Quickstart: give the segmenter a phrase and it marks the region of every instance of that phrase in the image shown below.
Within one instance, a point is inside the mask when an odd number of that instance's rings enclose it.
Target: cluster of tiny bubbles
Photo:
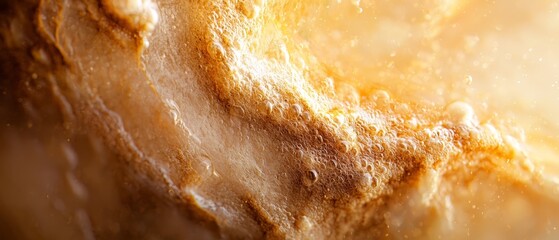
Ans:
[[[356,122],[360,123],[363,128],[373,135],[376,135],[386,126],[385,119],[379,116],[375,115],[375,113],[367,113],[363,111],[360,111],[358,115],[356,117]]]
[[[433,148],[440,149],[446,147],[446,146],[450,140],[447,133],[446,129],[438,129],[442,127],[438,126],[437,126],[433,129],[426,128],[423,132],[423,134],[418,134],[421,135],[426,136],[427,140],[429,144],[425,144]]]
[[[428,128],[424,130],[427,135],[431,139],[433,139],[445,141],[450,141],[453,137],[454,133],[449,129],[445,128],[442,126],[436,126],[432,128]]]
[[[459,125],[454,127],[453,130],[455,134],[458,138],[459,139],[463,140],[468,139],[474,139],[477,137],[478,133],[477,128],[473,128],[469,126],[462,124]]]
[[[373,159],[369,159],[365,157],[363,157],[359,162],[357,167],[363,169],[363,171],[372,173],[373,169],[374,171]]]
[[[399,139],[398,140],[398,148],[402,151],[407,154],[412,154],[416,152],[417,150],[417,145],[414,140],[407,138],[401,138]]]
[[[324,140],[323,136],[319,133],[315,133],[314,136],[314,137],[319,143],[323,143],[324,141]]]

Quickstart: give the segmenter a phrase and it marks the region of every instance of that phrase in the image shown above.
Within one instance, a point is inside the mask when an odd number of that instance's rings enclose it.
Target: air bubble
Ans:
[[[402,139],[399,144],[399,147],[405,151],[407,153],[415,152],[417,150],[417,146],[416,145],[412,140],[408,139]]]
[[[336,160],[333,160],[331,161],[334,168],[337,168],[338,166],[338,164]]]
[[[379,127],[377,125],[372,124],[368,125],[369,132],[370,130],[375,136],[379,131]]]
[[[303,112],[302,108],[299,104],[295,104],[292,106],[294,111],[297,116],[301,116]]]
[[[381,90],[374,92],[372,96],[374,100],[378,102],[379,103],[388,103],[390,100],[390,94],[389,96],[388,92]]]
[[[385,174],[388,173],[388,168],[384,165],[380,165],[379,169],[381,174]]]
[[[274,108],[274,104],[270,101],[269,100],[266,104],[266,108],[269,114],[271,114],[273,112]]]
[[[382,145],[383,144],[377,143],[373,145],[373,151],[376,153],[380,153],[384,152],[384,149]]]
[[[301,148],[300,147],[297,151],[297,155],[299,158],[303,158],[305,155],[305,153],[303,149]]]
[[[379,179],[377,177],[373,177],[372,175],[371,187],[373,187],[373,188],[378,186],[379,182]]]
[[[402,103],[404,104],[400,104],[396,106],[395,105],[395,110],[400,113],[402,114],[403,112],[403,114],[408,113],[410,112],[410,108],[408,104]],[[399,119],[400,121],[404,122],[403,119]]]
[[[304,111],[302,115],[303,119],[303,120],[307,121],[307,122],[311,120],[311,115],[310,113],[305,111],[305,113]]]
[[[361,166],[364,168],[366,168],[368,164],[368,162],[364,159],[363,159],[359,162],[361,162]]]
[[[363,175],[361,180],[363,185],[366,186],[371,186],[373,182],[373,178],[371,174],[370,173],[367,173],[363,174]]]
[[[324,141],[323,137],[320,135],[316,135],[316,139],[321,143],[325,142]]]
[[[304,181],[303,181],[305,186],[310,186],[317,182],[318,180],[318,172],[315,170],[310,170],[306,172],[304,177]]]
[[[476,116],[473,109],[469,104],[462,102],[458,101],[451,104],[447,106],[445,110],[445,114],[452,123],[457,124],[463,124],[470,125],[474,124],[476,120]]]
[[[346,153],[350,151],[352,147],[351,146],[352,144],[348,141],[342,141],[341,144],[343,145],[343,149],[345,153]]]

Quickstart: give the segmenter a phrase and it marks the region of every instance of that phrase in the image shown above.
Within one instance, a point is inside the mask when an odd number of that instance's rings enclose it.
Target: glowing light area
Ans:
[[[103,3],[107,9],[119,18],[120,20],[125,21],[132,30],[137,32],[142,39],[144,48],[149,46],[149,42],[147,39],[152,33],[159,21],[159,17],[156,4],[149,0],[103,0]]]

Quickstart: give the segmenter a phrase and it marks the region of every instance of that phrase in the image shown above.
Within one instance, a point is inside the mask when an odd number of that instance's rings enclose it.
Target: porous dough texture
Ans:
[[[432,76],[430,65],[443,63],[405,52],[395,65],[410,74],[398,78],[386,63],[383,76],[378,67],[352,71],[347,65],[357,59],[331,53],[355,42],[342,36],[332,40],[323,14],[341,14],[331,24],[347,23],[347,28],[359,28],[350,22],[376,8],[405,8],[389,1],[193,0],[26,0],[1,3],[2,48],[2,121],[2,181],[1,221],[8,224],[0,231],[16,238],[88,239],[139,238],[204,239],[472,239],[552,239],[559,236],[559,186],[557,180],[543,173],[528,153],[521,133],[498,115],[478,114],[479,103],[453,96],[449,88],[440,93],[446,97],[423,97],[442,83],[428,80],[429,86],[414,85],[412,76]],[[483,4],[481,0],[429,1],[388,26],[421,35],[422,41],[402,41],[397,29],[390,38],[401,41],[397,47],[386,40],[371,48],[371,62],[396,55],[383,49],[422,49],[410,47],[444,37],[446,26],[460,18],[460,10]],[[415,14],[430,16],[409,22],[418,29],[401,25]],[[428,48],[457,48],[460,52],[477,41],[474,36],[466,47],[446,45]],[[21,194],[20,189],[28,189],[31,195]],[[379,14],[379,18],[401,15]],[[25,215],[34,219],[30,227]],[[542,7],[553,1],[542,1]]]

